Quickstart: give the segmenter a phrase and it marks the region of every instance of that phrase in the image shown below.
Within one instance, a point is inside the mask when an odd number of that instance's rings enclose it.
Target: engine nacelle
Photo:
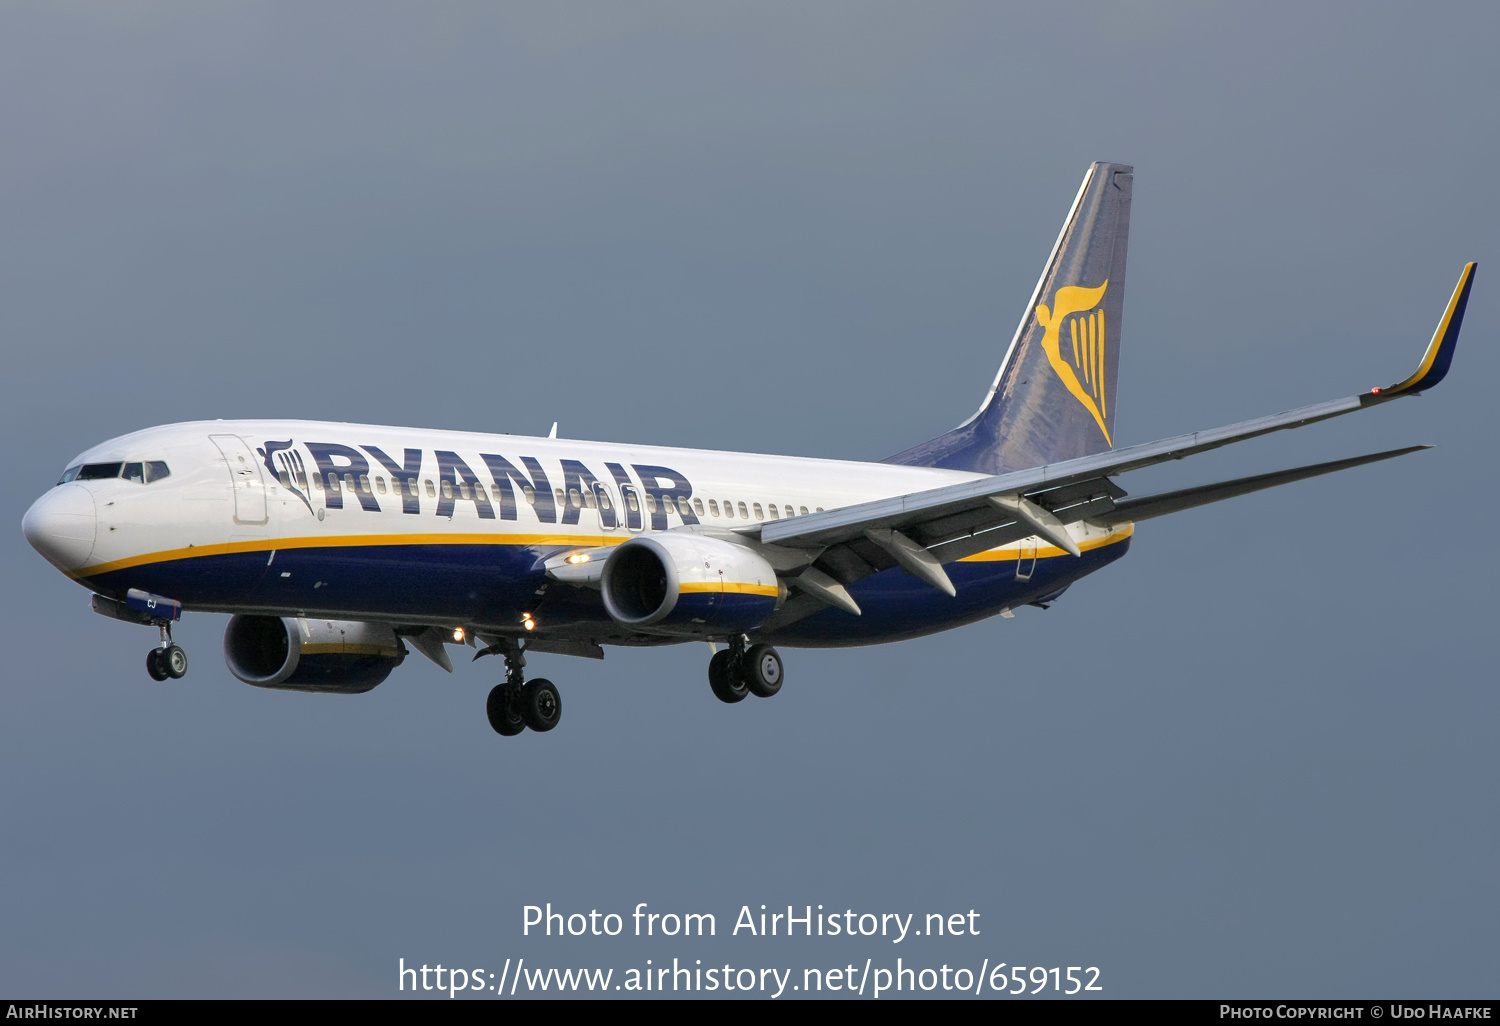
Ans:
[[[231,618],[225,633],[224,652],[229,671],[242,682],[259,687],[312,692],[362,693],[377,687],[404,658],[407,651],[391,627],[382,624],[238,614]]]
[[[622,625],[654,633],[689,636],[747,632],[760,626],[781,603],[786,593],[770,563],[752,549],[730,542],[691,533],[671,533],[635,537],[614,548],[604,567],[601,582],[604,605],[612,618]]]

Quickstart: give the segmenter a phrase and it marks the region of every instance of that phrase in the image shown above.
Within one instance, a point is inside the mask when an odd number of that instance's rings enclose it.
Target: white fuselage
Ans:
[[[69,465],[84,473],[46,494],[28,515],[28,536],[53,535],[58,543],[38,546],[58,567],[97,592],[118,598],[132,587],[168,596],[193,609],[511,629],[524,616],[535,614],[540,636],[595,638],[603,643],[643,643],[613,630],[600,610],[552,591],[547,615],[537,615],[545,591],[540,562],[562,550],[616,545],[636,534],[687,529],[730,536],[764,523],[978,478],[984,475],[931,468],[546,438],[305,421],[211,421],[156,427],[116,438],[84,452]],[[821,628],[828,643],[857,643],[923,633],[999,611],[1004,597],[971,591],[967,601],[932,619],[892,609],[847,637]],[[114,465],[166,465],[167,476],[148,481],[99,476]],[[965,561],[1014,563],[1025,541]],[[1096,547],[1115,539],[1112,533],[1076,523],[1073,534]],[[907,580],[896,590],[930,608],[937,596]],[[1005,577],[990,565],[984,579]]]

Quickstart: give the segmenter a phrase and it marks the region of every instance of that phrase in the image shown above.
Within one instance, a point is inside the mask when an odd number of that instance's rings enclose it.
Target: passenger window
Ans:
[[[449,499],[453,498],[454,494],[452,483],[450,481],[444,480],[441,484],[442,498]]]
[[[776,504],[772,503],[767,506],[771,520],[779,519],[779,515]]]
[[[587,508],[595,508],[595,498],[592,492],[585,489],[582,493],[583,505]]]
[[[521,485],[521,491],[523,496],[530,505],[536,506],[536,495],[534,489],[529,485]]]
[[[321,475],[313,475],[311,479],[312,484],[315,491],[322,492],[324,487],[323,479]]]
[[[719,509],[716,501],[711,498],[708,502],[708,508],[711,515],[717,518],[720,514]]]
[[[559,488],[554,491],[554,497],[557,507],[562,508],[565,506],[566,501],[566,497],[562,489]]]
[[[290,489],[292,486],[289,473],[283,469],[278,471],[278,478],[282,486],[282,487]]]
[[[356,486],[352,473],[347,473],[343,475],[343,481],[345,489],[352,493],[356,492]]]
[[[747,519],[750,517],[745,503],[742,501],[738,503],[738,509],[740,517]]]
[[[145,484],[144,477],[144,471],[143,464],[139,462],[126,463],[124,467],[123,477],[128,480],[141,484]]]
[[[631,512],[639,512],[637,497],[633,492],[626,495],[626,500],[628,507]]]
[[[466,482],[460,481],[457,485],[457,489],[460,497],[464,499],[470,499],[470,494],[468,486]]]
[[[818,513],[824,512],[824,508],[822,507],[816,507],[815,512],[820,512]]]
[[[473,489],[474,497],[476,501],[487,501],[487,495],[480,482],[474,482]]]
[[[427,498],[432,498],[436,496],[436,491],[432,480],[428,479],[424,481]]]
[[[598,504],[600,509],[605,510],[612,510],[612,504],[608,493],[601,489],[598,495]]]
[[[371,484],[369,476],[366,473],[359,476],[359,490],[366,494],[371,493]]]
[[[339,492],[339,476],[333,473],[328,473],[327,478],[327,487],[329,492]]]
[[[764,515],[760,503],[753,503],[753,510],[756,519],[760,520],[764,519]]]
[[[664,511],[668,513],[677,513],[678,511],[674,496],[667,496],[663,496],[662,501]]]
[[[647,493],[644,499],[647,512],[653,513],[657,512],[657,504],[654,496],[649,493]]]
[[[376,489],[379,494],[386,494],[386,480],[382,477],[376,477],[375,481]]]
[[[693,505],[698,516],[701,517],[704,515],[704,504],[700,497],[693,500]]]
[[[568,490],[568,501],[570,508],[581,508],[581,496],[577,488],[572,488]]]
[[[793,509],[791,505],[784,506],[785,516],[789,518],[795,515]]]
[[[808,515],[808,510],[805,505],[799,507],[799,515]]]

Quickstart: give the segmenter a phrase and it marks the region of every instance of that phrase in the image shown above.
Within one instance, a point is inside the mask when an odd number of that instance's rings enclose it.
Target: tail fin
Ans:
[[[999,474],[1112,449],[1133,170],[1122,164],[1096,163],[1090,167],[991,388],[978,412],[955,430],[891,457],[884,462]]]

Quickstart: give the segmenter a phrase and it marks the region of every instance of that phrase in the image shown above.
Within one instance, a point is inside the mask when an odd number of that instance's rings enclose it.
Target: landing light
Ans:
[[[536,624],[530,613],[523,613],[523,619],[522,624],[524,629],[528,631],[534,630],[536,625]]]
[[[465,637],[465,632],[463,627],[456,627],[453,631],[453,640],[456,642],[463,642]]]
[[[576,553],[567,557],[566,562],[573,565],[583,564],[589,562],[591,557],[586,553]]]

